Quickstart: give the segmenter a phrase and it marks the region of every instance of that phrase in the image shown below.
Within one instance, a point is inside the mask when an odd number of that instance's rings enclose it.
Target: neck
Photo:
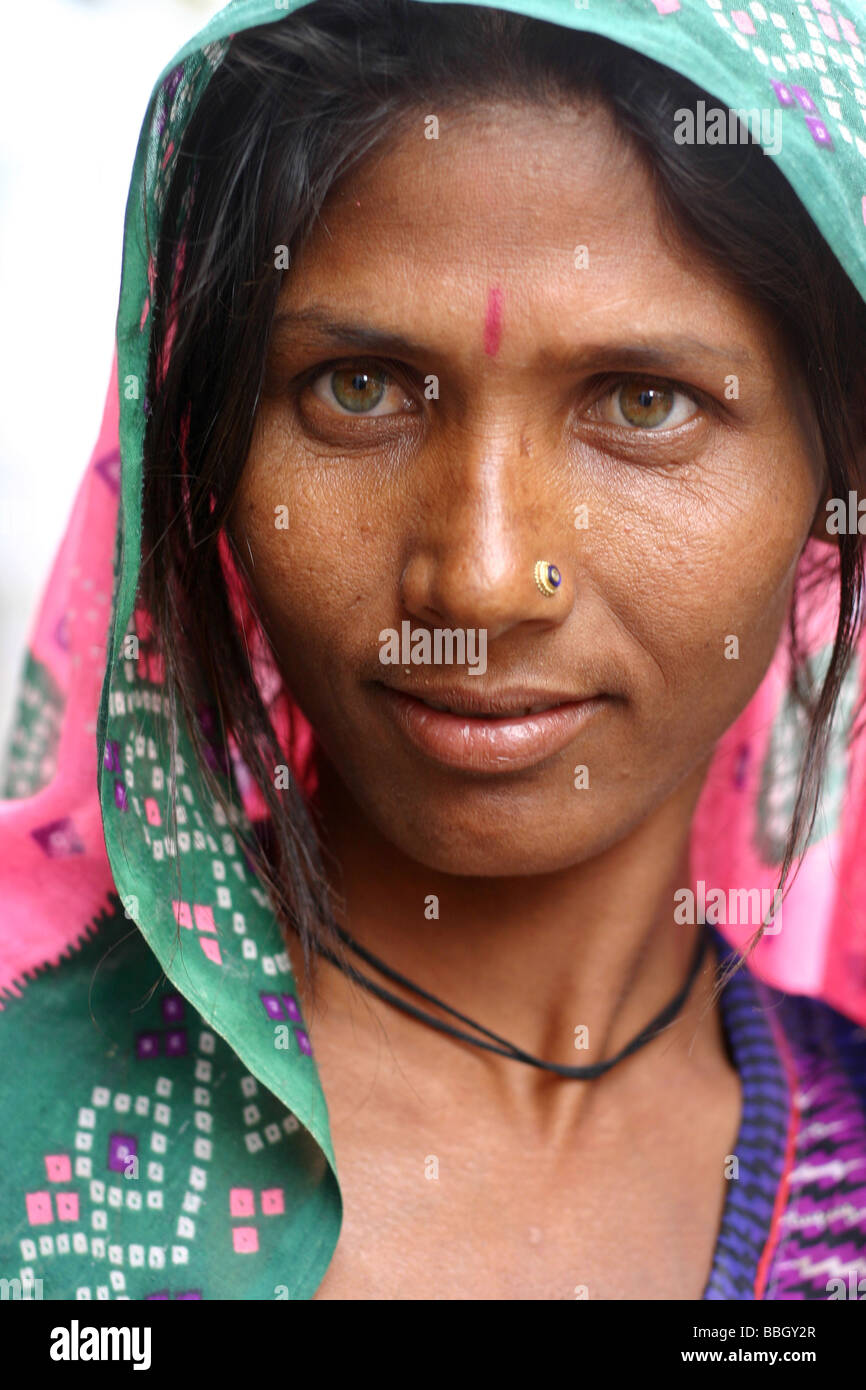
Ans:
[[[317,804],[334,868],[334,886],[341,899],[336,918],[358,943],[425,990],[539,1058],[571,1067],[603,1061],[631,1041],[680,989],[686,977],[701,928],[678,925],[673,921],[674,891],[689,884],[689,830],[704,771],[679,787],[657,811],[618,843],[590,861],[550,874],[509,878],[469,878],[442,874],[408,858],[383,838],[358,809],[328,764],[322,766]],[[314,1042],[317,1017],[352,1015],[354,1029],[385,1030],[392,1047],[426,1068],[444,1068],[451,1074],[485,1072],[492,1088],[524,1098],[557,1082],[550,1074],[447,1037],[373,996],[321,960],[316,1010],[305,1000]],[[714,976],[715,955],[711,951],[678,1019],[658,1038],[608,1072],[609,1078],[658,1048],[721,1050],[723,1046],[718,1017],[708,1008]],[[388,980],[349,951],[347,961],[377,983],[453,1025],[453,1018]],[[559,1082],[579,1090],[602,1082]]]

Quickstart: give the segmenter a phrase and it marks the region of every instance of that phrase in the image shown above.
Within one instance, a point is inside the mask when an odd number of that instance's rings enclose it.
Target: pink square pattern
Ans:
[[[232,1229],[233,1247],[235,1252],[241,1254],[258,1252],[259,1245],[257,1228],[250,1226],[240,1226]]]
[[[172,899],[172,906],[177,923],[188,929],[193,929],[193,922],[200,932],[216,934],[217,929],[214,921],[212,907],[204,904],[192,904]],[[222,965],[222,959],[220,947],[217,940],[206,938],[200,940],[201,947],[207,958],[215,964]]]
[[[826,35],[831,38],[838,41],[840,37],[838,29],[832,15],[824,14],[819,14],[819,22],[821,27]]]
[[[852,22],[847,18],[840,16],[839,23],[841,30],[848,42],[855,45],[859,45],[859,40],[856,29]]]
[[[200,943],[206,957],[214,963],[219,965],[222,964],[222,959],[219,945],[216,940],[209,938],[200,938]]]
[[[186,928],[192,929],[192,919],[189,903],[172,900],[172,905],[177,923]]]
[[[230,1213],[232,1217],[252,1217],[255,1213],[255,1201],[252,1189],[240,1188],[231,1188],[230,1193]]]
[[[212,908],[209,906],[198,904],[193,904],[193,910],[194,918],[196,927],[201,931],[212,932],[216,932],[216,927],[214,922]]]
[[[79,1218],[79,1198],[77,1192],[57,1193],[57,1203],[58,1217],[60,1221],[70,1221],[77,1222]]]
[[[39,1191],[25,1194],[26,1205],[28,1220],[31,1225],[50,1224],[54,1219],[50,1191]]]

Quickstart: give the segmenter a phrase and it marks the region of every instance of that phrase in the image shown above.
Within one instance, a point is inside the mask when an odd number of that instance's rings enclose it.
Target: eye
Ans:
[[[310,382],[310,388],[315,396],[334,409],[336,414],[347,413],[352,415],[379,416],[396,414],[413,407],[402,388],[382,366],[359,363],[329,368]]]
[[[595,404],[596,418],[621,427],[643,430],[673,429],[691,419],[700,410],[696,401],[670,384],[661,384],[640,379],[632,379],[618,384]]]

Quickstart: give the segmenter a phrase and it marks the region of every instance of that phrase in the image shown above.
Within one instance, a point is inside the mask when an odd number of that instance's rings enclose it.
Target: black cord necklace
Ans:
[[[583,1066],[569,1066],[547,1062],[530,1054],[454,1009],[392,969],[355,941],[342,927],[336,926],[337,934],[350,949],[385,976],[439,1007],[500,1045],[483,1041],[449,1025],[393,994],[337,958],[325,946],[317,945],[316,950],[349,977],[380,998],[437,1030],[482,1048],[568,1078],[593,1079],[602,1075],[651,1040],[677,1016],[686,1001],[702,963],[709,943],[708,933],[701,932],[686,981],[675,997],[642,1031],[613,1058],[595,1064]]]

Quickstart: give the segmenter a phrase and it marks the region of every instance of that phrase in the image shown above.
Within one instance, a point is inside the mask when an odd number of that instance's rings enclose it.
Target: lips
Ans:
[[[377,687],[387,716],[414,748],[436,763],[458,769],[483,773],[506,773],[530,768],[564,750],[590,718],[598,714],[608,701],[605,695],[577,698],[571,693],[525,689],[495,692],[461,689],[420,693],[405,691],[379,683]]]
[[[432,709],[472,718],[486,718],[490,719],[516,717],[539,713],[566,704],[579,703],[584,698],[566,690],[513,686],[496,691],[483,688],[476,682],[468,685],[455,685],[448,687],[403,689],[388,683],[387,688],[416,700]]]
[[[464,703],[459,702],[444,704],[425,697],[413,696],[430,708],[455,715],[473,718],[485,717],[490,718],[515,718],[540,713],[555,707],[564,702],[556,701],[530,705],[516,706],[506,709],[497,709],[491,708],[487,711],[470,708]]]

